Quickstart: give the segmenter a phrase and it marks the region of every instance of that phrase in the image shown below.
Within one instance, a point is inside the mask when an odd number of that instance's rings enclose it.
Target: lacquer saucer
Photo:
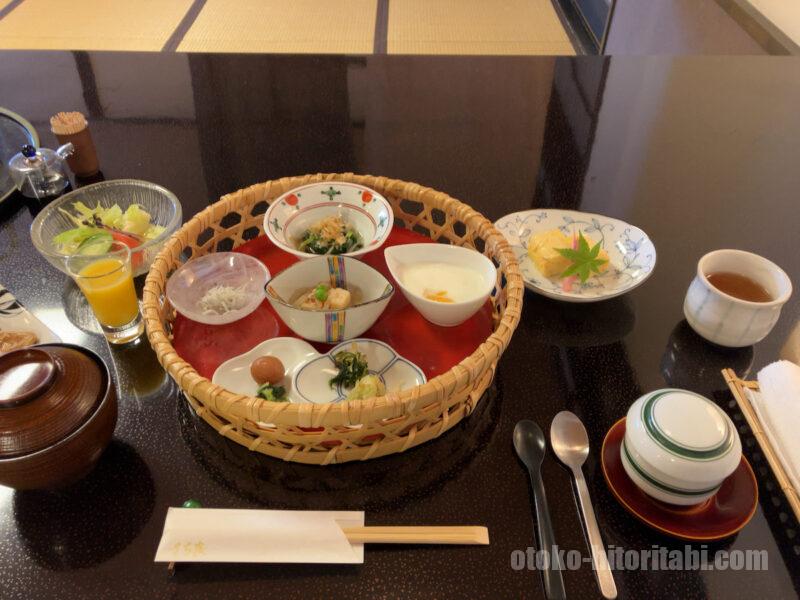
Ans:
[[[665,534],[689,541],[712,541],[729,537],[743,528],[754,515],[758,502],[758,488],[754,473],[744,455],[734,473],[725,480],[717,493],[699,505],[683,507],[663,503],[649,496],[636,486],[626,473],[622,465],[620,449],[625,432],[625,417],[614,424],[605,437],[601,452],[601,460],[604,477],[613,495],[630,513],[649,526]]]

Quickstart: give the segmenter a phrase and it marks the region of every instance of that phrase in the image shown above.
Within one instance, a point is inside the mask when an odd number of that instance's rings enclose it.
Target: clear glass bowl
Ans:
[[[227,324],[243,318],[256,310],[265,298],[264,287],[270,279],[270,272],[261,261],[251,256],[237,252],[217,252],[198,257],[188,261],[169,277],[166,287],[167,298],[177,311],[193,321],[213,325]],[[240,307],[221,314],[205,314],[198,305],[207,291],[218,285],[242,288],[246,295],[246,300]]]
[[[132,252],[132,263],[134,267],[134,276],[146,273],[166,240],[175,232],[182,222],[182,210],[179,200],[172,192],[156,184],[136,179],[120,179],[101,182],[80,188],[64,195],[46,206],[35,218],[31,226],[31,238],[36,249],[54,266],[66,274],[66,255],[58,252],[52,241],[54,236],[68,229],[75,228],[74,224],[59,208],[72,212],[71,207],[72,203],[79,201],[93,208],[97,204],[108,208],[117,203],[124,212],[130,204],[138,204],[151,215],[151,223],[165,227],[165,231],[160,236],[137,247]]]

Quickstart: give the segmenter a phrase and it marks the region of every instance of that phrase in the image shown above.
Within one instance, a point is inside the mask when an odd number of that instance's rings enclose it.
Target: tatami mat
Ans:
[[[373,50],[377,0],[246,0],[208,0],[194,23],[178,47],[179,51],[200,52],[308,53],[370,54]]]
[[[541,54],[575,54],[574,50],[550,0],[389,0],[388,53],[393,54],[516,54],[522,55]]]
[[[550,0],[0,0],[0,49],[178,51],[199,52],[370,54],[374,51],[401,54],[574,54],[574,50]]]
[[[24,0],[0,21],[0,49],[105,50],[157,51],[161,49],[188,9],[193,0]]]

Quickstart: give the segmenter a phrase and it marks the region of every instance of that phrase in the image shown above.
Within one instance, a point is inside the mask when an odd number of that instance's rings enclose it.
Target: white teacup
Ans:
[[[699,260],[696,275],[689,287],[684,303],[684,314],[691,327],[704,338],[714,343],[728,347],[744,347],[758,342],[768,335],[778,320],[782,307],[792,294],[792,284],[787,274],[774,263],[758,255],[745,251],[730,249],[711,251]],[[720,272],[733,272],[749,278],[761,285],[774,299],[768,302],[753,302],[734,297],[714,287],[707,279],[708,275]]]

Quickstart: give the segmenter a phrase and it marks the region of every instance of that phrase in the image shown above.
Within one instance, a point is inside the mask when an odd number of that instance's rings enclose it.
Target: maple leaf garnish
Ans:
[[[564,278],[575,275],[579,278],[582,283],[586,282],[593,273],[600,274],[599,268],[608,261],[605,259],[598,258],[601,247],[601,242],[597,242],[594,246],[590,247],[588,242],[580,231],[577,243],[577,248],[566,248],[556,249],[563,257],[571,261],[571,265],[559,276]]]

